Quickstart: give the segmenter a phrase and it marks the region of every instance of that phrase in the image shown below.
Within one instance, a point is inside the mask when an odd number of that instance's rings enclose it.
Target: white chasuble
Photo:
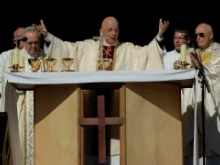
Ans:
[[[214,156],[213,153],[220,155],[220,117],[220,79],[220,47],[218,43],[213,43],[209,48],[204,51],[197,51],[203,65],[205,76],[207,79],[207,86],[205,86],[204,100],[205,118],[205,122],[206,144],[206,156]],[[201,134],[203,130],[202,127],[202,118],[201,113],[202,107],[202,90],[201,85],[197,76],[196,79],[196,94],[197,96],[195,100],[194,95],[194,88],[187,88],[183,89],[184,93],[184,102],[185,112],[187,113],[194,110],[194,102],[198,103],[197,104],[198,112],[198,122],[197,124]],[[193,116],[187,118],[187,126],[184,130],[185,141],[184,146],[188,145],[188,144],[193,138]],[[208,93],[208,87],[211,90]]]
[[[20,142],[20,146],[22,154],[24,165],[34,165],[34,103],[34,92],[32,91],[21,91],[17,90],[17,111],[19,134]],[[27,59],[32,58],[27,52],[24,47],[23,49],[19,51],[19,64],[22,68],[18,70],[21,72],[32,72],[32,68],[29,64]],[[2,103],[1,108],[5,108],[5,89],[7,80],[6,80],[4,72],[10,72],[11,68],[10,68],[12,60],[12,55],[11,55],[7,58],[3,72],[2,77],[3,81],[2,86]],[[41,60],[41,67],[38,72],[44,71],[45,69],[45,65],[43,59],[45,55],[42,50],[38,56]],[[15,137],[10,137],[13,138],[17,138]]]
[[[163,66],[162,61],[159,50],[159,46],[157,43],[156,39],[153,39],[150,44],[142,47],[128,42],[123,43],[119,43],[115,51],[115,54],[113,60],[114,64],[114,68],[111,70],[162,70]],[[74,65],[71,67],[77,71],[97,71],[97,66],[98,54],[100,54],[100,42],[89,39],[84,41],[70,42],[65,42],[56,37],[53,37],[53,40],[50,46],[50,50],[51,54],[50,55],[55,58],[60,59],[64,57],[70,57],[74,58]],[[57,68],[62,68],[62,60],[57,60],[61,62],[57,64]]]

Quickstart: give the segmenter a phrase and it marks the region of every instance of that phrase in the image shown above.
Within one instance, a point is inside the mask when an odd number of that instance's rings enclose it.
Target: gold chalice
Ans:
[[[98,59],[97,64],[97,68],[96,66],[97,71],[107,71],[112,70],[112,60],[107,58],[103,58],[105,59],[100,60],[102,59]]]
[[[74,59],[72,58],[71,58],[65,57],[67,58],[62,58],[62,62],[66,69],[62,71],[71,72],[69,71],[73,71],[75,70],[70,70],[71,65],[74,63]]]
[[[55,70],[53,69],[57,62],[57,59],[55,58],[48,58],[44,60],[46,61],[45,62],[47,66],[47,70],[48,72],[52,72]]]
[[[38,72],[38,71],[41,67],[41,63],[40,59],[28,59],[29,64],[32,68],[33,73],[34,72]]]

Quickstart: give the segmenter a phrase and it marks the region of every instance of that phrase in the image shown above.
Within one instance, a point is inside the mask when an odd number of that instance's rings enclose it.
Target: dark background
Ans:
[[[99,29],[102,21],[105,17],[110,15],[114,16],[118,19],[120,26],[120,32],[119,39],[121,42],[128,41],[142,46],[149,43],[158,32],[159,18],[170,21],[170,25],[169,28],[165,34],[165,39],[168,51],[173,48],[172,40],[174,28],[180,27],[183,28],[187,28],[193,34],[195,28],[198,23],[205,22],[211,24],[213,27],[215,39],[218,43],[220,40],[220,26],[219,22],[220,10],[218,7],[217,1],[199,1],[200,3],[192,1],[194,5],[190,4],[190,2],[180,1],[175,1],[171,2],[165,1],[144,1],[140,2],[136,1],[125,2],[119,1],[71,1],[67,2],[63,1],[51,1],[49,6],[46,1],[21,1],[17,2],[5,1],[6,4],[1,6],[2,10],[0,11],[1,21],[0,31],[2,33],[1,37],[0,52],[7,50],[12,48],[12,35],[14,30],[19,26],[27,26],[33,24],[39,24],[42,18],[49,32],[64,40],[71,41],[83,40],[95,36],[99,35]]]
[[[11,1],[2,0],[0,4],[0,30],[1,34],[0,39],[0,52],[13,48],[12,43],[13,31],[19,26],[27,26],[33,24],[39,24],[42,18],[49,32],[64,40],[71,41],[84,40],[99,35],[99,29],[102,21],[105,17],[110,15],[114,16],[118,19],[120,26],[120,31],[119,40],[122,42],[128,41],[142,46],[149,43],[158,32],[159,18],[170,21],[170,25],[165,35],[167,50],[171,50],[173,47],[173,30],[176,28],[186,28],[193,34],[197,24],[204,22],[211,24],[213,28],[215,41],[220,42],[220,9],[217,1],[212,0],[206,1],[155,1],[115,1],[74,1],[67,2],[63,0],[59,1],[39,1],[35,0],[23,1]],[[4,127],[0,129],[0,135],[4,132],[6,118],[0,118],[0,125]],[[2,136],[0,136],[0,150],[1,150]]]

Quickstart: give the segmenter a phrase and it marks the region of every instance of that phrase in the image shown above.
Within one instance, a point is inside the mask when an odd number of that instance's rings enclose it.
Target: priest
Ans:
[[[100,30],[100,34],[108,38],[103,41],[103,51],[104,52],[100,53],[100,42],[92,39],[88,39],[83,41],[69,42],[63,41],[57,37],[49,33],[47,29],[42,20],[39,26],[35,25],[45,38],[46,41],[51,42],[51,55],[58,58],[65,57],[70,57],[74,58],[75,69],[78,71],[93,71],[97,70],[97,64],[99,63],[100,55],[103,54],[104,58],[108,58],[112,61],[111,65],[107,70],[154,70],[163,69],[162,58],[163,53],[161,44],[160,44],[163,39],[163,35],[169,25],[169,21],[163,21],[161,18],[159,21],[159,30],[157,35],[149,44],[142,47],[129,42],[122,42],[122,43],[118,41],[119,31],[119,24],[116,18],[109,16],[102,21]]]
[[[29,63],[27,59],[39,59],[42,64],[39,69],[38,72],[44,71],[47,67],[43,64],[43,60],[46,56],[45,52],[40,48],[41,42],[41,38],[40,34],[37,29],[33,26],[29,26],[24,29],[22,35],[27,40],[23,43],[24,45],[23,49],[17,49],[18,44],[12,52],[12,55],[8,56],[5,62],[2,72],[2,99],[1,108],[5,110],[5,93],[7,78],[6,80],[5,73],[7,72],[11,72],[12,70],[16,71],[16,65],[21,67],[17,69],[21,72],[32,72],[32,68]],[[17,91],[16,95],[17,99],[17,112],[9,112],[11,113],[15,113],[17,117],[17,121],[10,120],[9,123],[13,125],[17,125],[14,123],[18,123],[19,131],[19,137],[10,137],[13,138],[20,138],[20,145],[22,157],[23,164],[34,164],[34,145],[33,141],[34,135],[34,120],[33,91]]]

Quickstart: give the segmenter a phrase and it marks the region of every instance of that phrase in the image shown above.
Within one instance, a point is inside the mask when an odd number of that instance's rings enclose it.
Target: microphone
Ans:
[[[196,50],[198,47],[197,43],[194,38],[193,40],[192,38],[191,43],[194,50],[194,53],[191,55],[198,61],[199,67],[198,78],[199,76],[202,80],[203,79],[205,85],[206,85],[208,93],[212,92],[211,91],[210,84],[209,86],[208,80],[205,75],[205,73],[203,65],[200,59],[199,60],[199,56]]]
[[[14,40],[14,42],[13,43],[17,46],[15,47],[20,47],[21,42],[20,44],[21,41],[26,42],[27,41],[27,37],[22,37],[24,38]]]
[[[192,48],[196,49],[197,47],[198,49],[198,45],[195,39],[194,38],[190,38],[190,41]]]

